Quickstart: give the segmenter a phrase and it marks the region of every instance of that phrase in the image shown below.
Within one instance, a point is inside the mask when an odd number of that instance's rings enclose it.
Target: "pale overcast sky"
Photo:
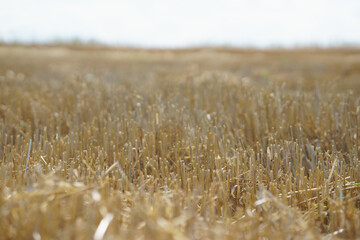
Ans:
[[[109,44],[149,47],[181,47],[195,45],[224,45],[264,47],[269,46],[320,45],[324,46],[342,44],[360,44],[360,0],[354,0],[245,0],[132,0],[126,1],[118,0],[9,0],[0,0],[0,41],[14,41],[37,42],[78,39],[86,41],[93,40]]]

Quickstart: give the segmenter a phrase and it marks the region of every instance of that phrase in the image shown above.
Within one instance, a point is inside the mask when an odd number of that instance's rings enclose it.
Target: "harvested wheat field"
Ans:
[[[172,50],[153,50],[127,49],[93,46],[38,46],[0,45],[0,239],[158,239],[360,239],[360,164],[359,160],[360,90],[360,49],[326,49],[262,50],[221,48]]]

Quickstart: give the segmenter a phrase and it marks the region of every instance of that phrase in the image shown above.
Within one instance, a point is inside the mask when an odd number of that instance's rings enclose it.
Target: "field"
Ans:
[[[79,45],[36,46],[0,45],[0,239],[158,239],[360,239],[360,163],[359,159],[360,91],[360,50],[347,48],[325,49],[264,50],[221,48],[200,48],[177,50],[148,50]]]

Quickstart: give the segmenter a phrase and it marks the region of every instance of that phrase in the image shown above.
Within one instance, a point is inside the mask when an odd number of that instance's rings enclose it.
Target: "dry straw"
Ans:
[[[223,49],[200,49],[169,51],[152,51],[63,46],[43,47],[0,46],[0,239],[289,239],[360,239],[360,172],[359,159],[360,77],[360,53],[353,49],[270,51]]]

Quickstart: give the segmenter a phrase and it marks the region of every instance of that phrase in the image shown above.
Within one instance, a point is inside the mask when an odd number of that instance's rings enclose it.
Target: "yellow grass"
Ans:
[[[360,173],[359,150],[360,95],[360,51],[355,49],[332,49],[280,50],[194,49],[170,51],[129,49],[117,49],[80,46],[17,46],[1,45],[0,50],[0,239],[224,239],[360,239]]]

